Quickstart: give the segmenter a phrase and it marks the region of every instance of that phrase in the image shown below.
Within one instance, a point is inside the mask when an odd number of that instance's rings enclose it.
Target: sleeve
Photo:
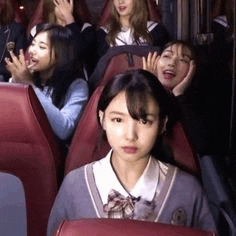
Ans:
[[[182,95],[175,97],[174,105],[178,114],[179,118],[183,124],[188,137],[189,137],[196,150],[199,154],[212,152],[214,150],[214,146],[212,142],[214,140],[210,140],[211,135],[212,131],[212,121],[214,114],[211,110],[210,105],[208,102],[207,98],[204,94],[199,91],[195,91],[191,90],[191,93],[186,93]]]
[[[106,35],[107,35],[105,31],[101,28],[100,28],[97,33],[97,52],[98,58],[100,58],[106,53],[109,48],[109,45],[106,40]]]
[[[198,228],[209,231],[217,232],[217,230],[216,225],[209,207],[208,200],[203,190],[200,186],[198,187],[199,184],[194,184],[195,188],[196,195],[197,195],[195,203],[195,208],[193,220],[193,227]]]
[[[55,232],[58,228],[60,224],[63,220],[69,220],[69,210],[72,206],[71,191],[73,190],[73,186],[71,184],[71,179],[67,176],[63,182],[58,193],[52,208],[49,218],[47,229],[47,236],[53,236]]]
[[[94,27],[91,24],[87,23],[84,24],[82,30],[76,22],[70,23],[72,24],[67,25],[67,29],[68,28],[71,30],[73,39],[75,42],[75,44],[77,55],[80,55],[86,53],[95,43],[96,45],[96,31]]]
[[[171,38],[165,27],[161,24],[159,23],[154,29],[150,31],[151,37],[152,35],[153,42],[153,46],[157,46],[162,47],[171,40]]]
[[[25,30],[22,28],[20,24],[17,24],[15,28],[15,34],[14,32],[15,37],[16,49],[16,53],[18,54],[20,49],[26,49],[27,45],[27,39]]]
[[[82,79],[78,79],[72,83],[68,90],[63,108],[60,110],[55,106],[52,103],[48,97],[39,89],[35,87],[35,91],[43,107],[48,118],[50,124],[54,132],[61,140],[65,140],[69,138],[73,133],[80,117],[82,113],[84,107],[88,99],[88,94],[89,94],[87,82]]]

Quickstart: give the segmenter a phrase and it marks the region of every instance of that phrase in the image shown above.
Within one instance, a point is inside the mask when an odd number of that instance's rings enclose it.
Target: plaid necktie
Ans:
[[[117,218],[128,219],[132,219],[134,214],[134,205],[135,203],[138,199],[131,196],[125,197],[122,195],[117,191],[112,189],[109,194],[108,197],[108,203],[103,206],[103,210],[107,213],[108,218]]]

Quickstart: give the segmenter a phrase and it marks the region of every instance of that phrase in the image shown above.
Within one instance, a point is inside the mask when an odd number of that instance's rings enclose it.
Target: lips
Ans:
[[[31,63],[33,64],[37,64],[38,62],[39,61],[33,58],[31,58]]]
[[[119,9],[119,11],[123,11],[127,8],[124,6],[120,6]]]
[[[121,148],[123,149],[125,153],[130,154],[135,154],[138,150],[138,148],[134,146],[126,146]]]
[[[173,79],[176,75],[176,73],[174,71],[170,70],[166,70],[163,72],[164,78],[164,79],[169,80]]]

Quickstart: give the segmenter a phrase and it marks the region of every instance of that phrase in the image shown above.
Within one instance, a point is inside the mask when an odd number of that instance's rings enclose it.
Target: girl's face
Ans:
[[[51,67],[54,63],[55,59],[55,56],[53,52],[52,53],[52,58],[51,56],[51,52],[50,48],[51,48],[50,42],[48,38],[48,32],[41,32],[43,33],[39,33],[33,40],[29,48],[30,61],[31,67],[33,71],[41,71],[39,72],[45,71],[51,68]]]
[[[159,80],[166,89],[170,89],[171,90],[183,80],[186,76],[189,70],[192,54],[190,50],[186,46],[184,47],[181,45],[175,44],[165,49],[161,55],[158,62],[157,67],[157,72],[158,78]]]
[[[140,120],[136,120],[131,117],[128,111],[127,106],[125,92],[120,92],[110,103],[104,112],[100,111],[99,113],[100,119],[102,126],[106,133],[108,141],[113,151],[112,158],[116,158],[116,160],[122,160],[130,162],[139,160],[143,158],[149,158],[152,149],[155,143],[157,137],[159,133],[159,106],[150,96],[147,104],[147,121]]]
[[[123,18],[129,18],[132,13],[133,9],[134,0],[113,0],[113,4],[114,4],[116,10],[122,19]]]

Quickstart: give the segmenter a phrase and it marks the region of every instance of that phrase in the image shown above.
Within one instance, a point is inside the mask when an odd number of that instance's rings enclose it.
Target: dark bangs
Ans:
[[[127,105],[128,110],[131,117],[137,120],[141,119],[146,120],[148,113],[148,100],[152,97],[159,107],[159,116],[160,120],[162,120],[169,115],[169,107],[170,99],[163,87],[154,75],[147,71],[141,69],[129,71],[123,74],[116,75],[112,80],[108,82],[107,86],[105,87],[98,103],[98,110],[104,111],[108,106],[114,97],[118,95],[121,92],[125,92]]]
[[[148,112],[147,113],[148,106],[147,108],[148,100],[151,96],[150,91],[147,86],[143,86],[145,81],[140,81],[140,83],[136,83],[134,84],[133,85],[132,80],[125,90],[126,96],[126,100],[127,106],[130,116],[134,119],[138,120],[143,119],[145,122]]]

